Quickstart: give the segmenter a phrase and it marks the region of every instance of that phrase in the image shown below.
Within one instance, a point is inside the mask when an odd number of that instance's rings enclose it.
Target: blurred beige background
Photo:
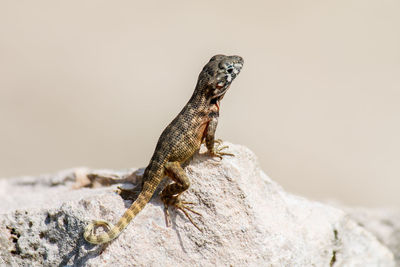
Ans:
[[[246,145],[256,153],[264,170],[287,190],[316,199],[337,199],[349,204],[395,206],[400,204],[400,123],[400,0],[281,1],[131,1],[9,1],[0,3],[0,177],[53,172],[60,169],[81,166],[97,168],[124,168],[146,166],[161,131],[181,109],[192,93],[199,71],[211,56],[217,53],[238,54],[245,58],[244,69],[223,100],[217,136],[235,143]]]

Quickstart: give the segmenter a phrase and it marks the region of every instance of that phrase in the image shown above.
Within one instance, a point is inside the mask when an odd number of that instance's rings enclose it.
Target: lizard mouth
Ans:
[[[217,78],[216,90],[214,92],[215,96],[214,94],[213,98],[217,98],[225,94],[227,90],[228,90],[230,85],[240,72],[243,65],[243,63],[241,62],[227,62],[225,63],[220,65],[220,69]]]
[[[229,85],[228,85],[223,89],[222,90],[222,91],[217,93],[217,94],[212,97],[212,99],[221,97],[222,96],[226,93],[229,88]]]

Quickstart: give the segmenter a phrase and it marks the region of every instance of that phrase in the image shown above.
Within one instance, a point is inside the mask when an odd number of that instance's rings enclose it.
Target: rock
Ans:
[[[83,229],[92,219],[103,219],[115,223],[130,204],[130,200],[124,200],[114,192],[117,185],[111,182],[109,186],[93,188],[78,188],[76,178],[86,186],[89,180],[80,178],[84,170],[70,170],[47,176],[0,180],[0,265],[27,266],[215,266],[395,266],[393,253],[372,234],[358,224],[342,210],[287,193],[259,168],[255,155],[248,149],[242,146],[229,144],[229,149],[236,157],[225,157],[222,161],[200,154],[195,155],[191,163],[185,169],[192,182],[190,190],[182,195],[185,200],[197,203],[194,209],[203,215],[192,215],[202,232],[196,229],[180,211],[171,210],[172,227],[166,227],[163,206],[157,193],[145,208],[116,240],[105,246],[97,246],[86,243],[82,236]],[[130,171],[115,173],[126,178]]]
[[[387,247],[394,253],[396,264],[396,266],[400,266],[400,211],[396,209],[392,208],[380,209],[375,208],[373,209],[361,208],[363,207],[355,208],[350,208],[348,207],[343,209],[350,215],[350,218],[357,222],[361,226],[375,235],[380,242]]]

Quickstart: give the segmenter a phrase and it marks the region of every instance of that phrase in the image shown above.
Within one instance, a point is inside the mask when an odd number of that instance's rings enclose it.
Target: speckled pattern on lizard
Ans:
[[[180,200],[180,195],[189,188],[190,182],[181,164],[186,162],[199,148],[204,141],[209,154],[214,157],[233,156],[232,154],[223,151],[227,146],[221,146],[222,142],[220,139],[215,139],[215,133],[218,122],[220,102],[229,88],[232,82],[241,71],[243,64],[243,59],[239,56],[216,55],[211,58],[201,71],[193,94],[181,111],[162,133],[159,139],[152,157],[144,172],[142,189],[137,198],[123,215],[115,226],[108,222],[99,220],[94,221],[85,228],[84,237],[88,242],[95,244],[103,244],[116,238],[126,227],[130,222],[145,206],[149,202],[157,187],[166,176],[174,181],[161,191],[161,199],[164,203],[168,218],[168,206],[172,206],[182,211],[194,226],[200,230],[194,222],[188,212],[198,213],[187,205],[194,204]],[[96,235],[93,230],[99,226],[103,226],[107,228],[106,232]]]

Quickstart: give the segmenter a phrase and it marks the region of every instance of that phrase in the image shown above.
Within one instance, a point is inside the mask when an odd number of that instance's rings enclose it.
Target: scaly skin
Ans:
[[[184,204],[193,204],[179,200],[179,196],[190,187],[190,182],[181,165],[189,159],[199,148],[204,140],[210,155],[220,157],[233,154],[221,152],[225,147],[219,147],[221,140],[215,140],[215,135],[219,114],[220,102],[232,82],[239,73],[243,65],[243,58],[235,56],[216,55],[205,65],[199,76],[195,90],[191,98],[174,120],[168,125],[161,135],[149,164],[144,171],[142,190],[139,195],[115,226],[105,221],[94,221],[85,228],[84,237],[89,243],[100,244],[108,242],[116,238],[130,222],[145,206],[149,202],[157,187],[166,175],[175,182],[165,187],[161,194],[161,198],[164,203],[168,216],[168,206],[173,206],[183,211],[190,221],[198,228],[186,211],[197,213]],[[94,229],[98,226],[104,226],[108,228],[107,232],[98,235],[94,235]]]

